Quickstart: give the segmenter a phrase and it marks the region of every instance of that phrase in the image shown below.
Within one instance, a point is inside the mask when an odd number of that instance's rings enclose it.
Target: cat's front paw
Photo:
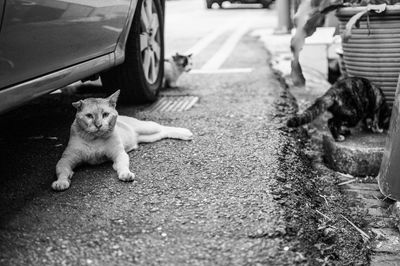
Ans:
[[[373,133],[383,133],[383,129],[378,127],[379,126],[373,126],[371,129]]]
[[[345,136],[341,135],[337,135],[339,136],[335,139],[337,142],[343,142],[345,140]]]
[[[68,189],[70,185],[70,181],[66,180],[57,180],[52,183],[52,189],[56,191],[62,191]]]
[[[367,129],[371,130],[373,126],[373,120],[370,118],[366,118],[365,121],[365,125]]]
[[[125,182],[130,182],[134,180],[135,176],[135,174],[129,171],[125,171],[127,172],[122,172],[118,174],[118,179]]]

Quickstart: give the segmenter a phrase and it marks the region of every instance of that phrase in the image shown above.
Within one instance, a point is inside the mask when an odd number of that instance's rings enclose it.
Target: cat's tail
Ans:
[[[329,94],[325,94],[325,95],[319,98],[308,108],[301,114],[296,115],[290,118],[287,122],[287,126],[290,127],[296,127],[309,123],[319,116],[321,114],[327,110],[333,103],[334,101],[333,97]]]
[[[177,127],[173,127],[163,126],[163,128],[162,130],[165,135],[165,137],[170,138],[185,140],[192,140],[193,138],[193,134],[189,129]]]

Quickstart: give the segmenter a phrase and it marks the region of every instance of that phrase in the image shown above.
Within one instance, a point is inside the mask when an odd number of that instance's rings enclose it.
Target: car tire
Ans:
[[[262,4],[263,8],[269,8],[273,1],[271,0],[261,0],[260,3]]]
[[[211,9],[212,7],[213,1],[211,0],[206,0],[206,5],[207,9]]]
[[[164,70],[164,21],[162,5],[159,0],[144,0],[139,2],[135,12],[131,28],[128,37],[125,49],[125,59],[123,63],[101,74],[101,79],[104,87],[113,91],[120,89],[122,91],[118,102],[127,103],[141,103],[152,102],[156,100],[163,80]],[[152,16],[151,22],[147,17]]]

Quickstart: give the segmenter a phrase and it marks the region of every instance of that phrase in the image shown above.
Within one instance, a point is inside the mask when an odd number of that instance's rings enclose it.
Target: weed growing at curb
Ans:
[[[285,237],[287,244],[284,248],[285,252],[293,252],[294,261],[290,263],[316,265],[363,265],[368,264],[370,250],[367,237],[359,232],[367,225],[362,216],[361,210],[354,209],[346,195],[342,194],[337,186],[338,180],[334,174],[326,169],[318,159],[320,155],[318,148],[312,145],[305,130],[299,129],[288,129],[284,125],[288,115],[297,111],[297,104],[295,98],[290,94],[288,86],[280,74],[276,72],[276,76],[283,88],[281,96],[275,103],[275,120],[280,126],[280,131],[284,138],[278,150],[279,161],[278,172],[275,177],[274,192],[274,199],[283,207],[286,224]]]

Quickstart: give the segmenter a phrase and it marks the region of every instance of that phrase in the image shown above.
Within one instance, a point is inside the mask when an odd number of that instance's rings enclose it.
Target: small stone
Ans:
[[[160,209],[158,208],[153,208],[149,210],[151,211],[149,212],[156,212]]]
[[[162,237],[166,237],[167,235],[164,231],[161,235]]]
[[[383,154],[386,137],[386,134],[375,134],[362,132],[353,134],[352,137],[347,139],[343,142],[335,142],[329,133],[324,133],[323,138],[324,159],[328,166],[334,170],[356,176],[376,176],[379,171]]]
[[[287,251],[285,252],[289,251],[289,247],[285,246],[287,247],[284,247],[284,251]]]
[[[400,218],[400,202],[395,202],[392,207],[392,213],[395,217]]]

